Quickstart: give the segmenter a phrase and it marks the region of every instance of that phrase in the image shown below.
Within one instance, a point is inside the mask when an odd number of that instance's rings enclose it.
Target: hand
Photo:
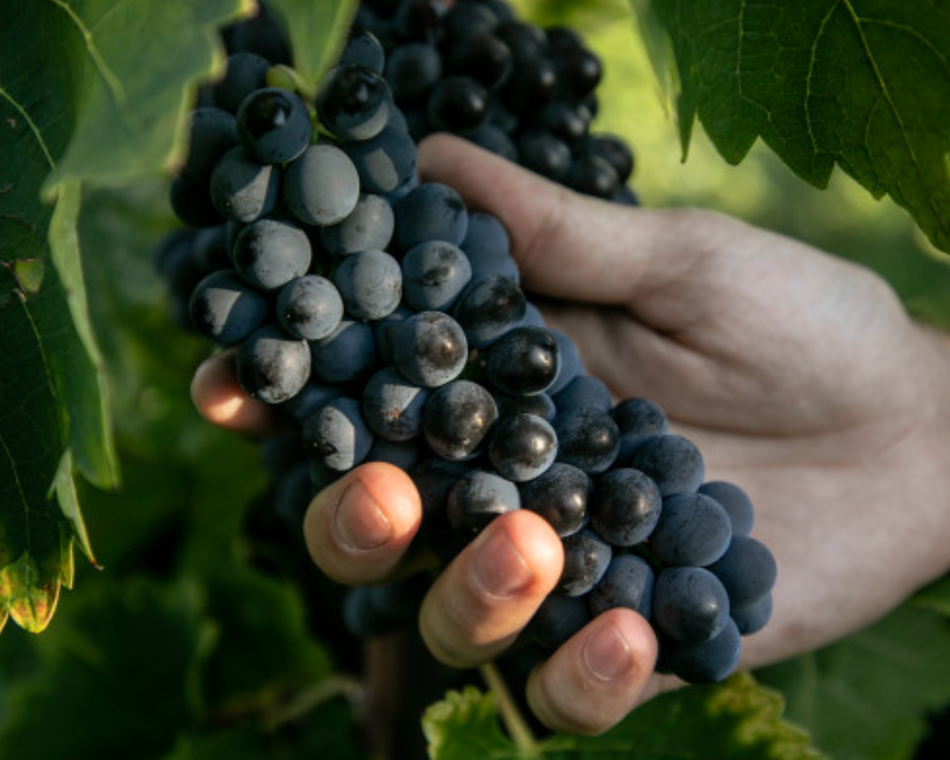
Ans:
[[[868,624],[950,566],[945,537],[950,526],[948,340],[910,321],[889,287],[870,272],[779,236],[706,211],[630,209],[578,196],[458,140],[438,135],[421,146],[420,169],[425,179],[448,183],[460,191],[471,208],[492,212],[508,226],[526,290],[541,298],[548,322],[575,338],[591,373],[602,377],[617,397],[647,396],[665,408],[676,431],[696,441],[706,458],[708,479],[730,479],[746,489],[757,506],[755,534],[773,550],[779,567],[772,622],[761,632],[744,640],[743,667],[766,664],[815,648]],[[433,654],[451,665],[472,665],[489,660],[507,647],[557,580],[562,556],[554,533],[533,514],[513,513],[495,521],[436,581],[420,615],[420,629]],[[671,683],[652,674],[657,644],[648,623],[631,611],[614,610],[591,623],[531,675],[528,700],[541,720],[556,730],[591,734],[608,729],[640,702]],[[315,499],[304,526],[315,562],[343,583],[373,583],[398,572],[419,521],[418,495],[406,475],[383,464],[357,468]],[[193,392],[200,411],[212,421],[246,431],[262,430],[272,424],[268,411],[243,396],[225,359],[216,359],[197,373]],[[522,583],[492,589],[492,580],[521,577]]]

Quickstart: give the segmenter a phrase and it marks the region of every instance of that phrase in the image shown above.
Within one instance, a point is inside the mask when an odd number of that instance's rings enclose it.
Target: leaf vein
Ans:
[[[99,50],[92,33],[74,10],[63,0],[52,0],[52,2],[63,10],[78,29],[84,40],[89,55],[113,98],[119,107],[120,112],[125,113],[127,100],[121,80],[112,70]]]
[[[26,110],[7,90],[0,85],[0,96],[3,96],[17,111],[28,125],[51,168],[55,169],[55,163],[39,129]]]

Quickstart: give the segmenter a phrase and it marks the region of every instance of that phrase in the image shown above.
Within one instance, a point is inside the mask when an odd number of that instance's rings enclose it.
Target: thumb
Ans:
[[[603,303],[622,303],[630,300],[638,290],[655,285],[646,279],[663,273],[655,272],[654,259],[664,260],[671,237],[672,212],[634,208],[578,194],[457,137],[441,134],[426,138],[419,147],[419,171],[424,180],[444,183],[458,191],[470,208],[497,216],[508,230],[525,286],[534,292],[552,297]]]

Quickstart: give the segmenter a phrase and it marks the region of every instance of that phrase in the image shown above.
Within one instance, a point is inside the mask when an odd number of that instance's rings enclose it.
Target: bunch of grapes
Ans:
[[[255,51],[232,51],[224,78],[210,86],[192,117],[189,156],[170,187],[171,206],[188,228],[167,234],[159,248],[158,265],[171,284],[181,320],[221,347],[235,347],[237,375],[245,392],[286,416],[298,435],[267,447],[281,480],[284,510],[296,518],[315,493],[362,462],[389,462],[411,474],[425,509],[420,537],[442,563],[450,560],[497,515],[524,508],[544,516],[564,542],[564,574],[525,631],[524,638],[553,650],[595,616],[618,605],[634,609],[651,621],[661,642],[660,668],[693,682],[719,681],[736,668],[743,636],[761,629],[769,619],[776,566],[769,549],[750,536],[754,508],[736,484],[706,481],[702,455],[691,441],[670,431],[665,413],[648,398],[613,399],[604,383],[585,371],[577,348],[566,335],[549,327],[523,290],[505,226],[491,214],[469,210],[454,188],[418,179],[416,141],[432,130],[450,130],[579,191],[626,203],[636,203],[626,184],[633,166],[632,152],[618,138],[590,134],[601,64],[572,31],[540,29],[517,20],[501,0],[459,0],[449,7],[427,0],[366,0],[338,64],[322,81],[314,98],[304,100],[288,71]],[[404,620],[427,583],[413,580],[351,592],[346,608],[352,629],[369,635]]]

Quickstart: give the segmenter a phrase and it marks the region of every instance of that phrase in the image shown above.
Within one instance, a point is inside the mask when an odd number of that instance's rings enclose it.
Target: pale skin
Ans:
[[[708,479],[727,479],[743,486],[757,507],[754,535],[771,547],[779,568],[772,621],[763,631],[745,639],[742,668],[773,663],[832,642],[873,622],[950,565],[950,340],[910,319],[887,284],[871,272],[786,238],[707,211],[631,209],[580,197],[455,138],[436,136],[420,146],[420,175],[458,188],[470,208],[492,212],[509,228],[524,287],[540,302],[548,323],[568,333],[579,346],[589,372],[602,378],[617,398],[643,395],[662,405],[674,429],[696,442],[705,457]],[[472,666],[488,662],[509,647],[559,577],[563,559],[558,538],[540,516],[516,511],[496,520],[438,577],[420,612],[419,629],[432,654],[450,666]],[[676,683],[653,673],[657,644],[648,622],[630,610],[613,610],[593,621],[533,672],[526,687],[529,704],[540,720],[555,730],[592,735],[612,727],[643,701]],[[386,464],[359,466],[313,499],[305,521],[306,542],[319,569],[343,584],[377,583],[400,572],[421,517],[418,494],[406,474]],[[255,436],[275,431],[270,409],[246,397],[235,380],[231,353],[208,360],[196,373],[191,392],[199,411],[215,424]]]

